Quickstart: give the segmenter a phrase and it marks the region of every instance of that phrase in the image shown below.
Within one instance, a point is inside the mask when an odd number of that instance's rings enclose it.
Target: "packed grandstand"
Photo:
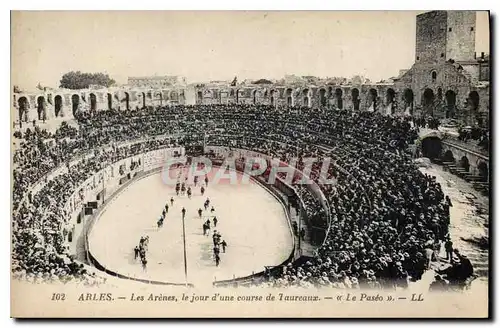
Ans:
[[[101,279],[71,255],[67,246],[70,233],[66,227],[68,214],[63,206],[81,183],[109,164],[145,151],[173,146],[182,146],[189,150],[211,145],[250,150],[288,162],[294,157],[333,158],[333,164],[328,171],[329,177],[336,179],[336,184],[317,184],[325,197],[327,207],[308,188],[298,185],[294,186],[303,204],[309,240],[318,247],[308,260],[290,262],[255,283],[268,286],[314,286],[387,288],[404,287],[411,281],[419,280],[429,265],[428,251],[447,240],[450,220],[449,208],[451,204],[434,178],[420,172],[414,162],[414,144],[418,136],[418,128],[411,117],[392,117],[370,112],[338,110],[322,111],[309,108],[281,108],[259,105],[197,105],[160,107],[126,111],[111,110],[82,112],[76,115],[75,124],[63,123],[54,134],[36,127],[15,133],[13,200],[13,273],[16,277],[33,281],[81,281],[92,284]],[[463,283],[468,273],[462,268],[448,275],[449,282]],[[312,178],[316,179],[321,168],[313,165]],[[319,227],[326,232],[319,237],[312,232]],[[63,170],[54,179],[47,178],[55,170]],[[299,160],[297,171],[304,170],[304,162]]]

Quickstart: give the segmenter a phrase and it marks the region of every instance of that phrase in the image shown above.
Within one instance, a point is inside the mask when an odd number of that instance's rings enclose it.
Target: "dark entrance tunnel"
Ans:
[[[428,137],[422,140],[422,156],[431,159],[436,159],[440,158],[442,150],[442,145],[441,140],[437,137]]]

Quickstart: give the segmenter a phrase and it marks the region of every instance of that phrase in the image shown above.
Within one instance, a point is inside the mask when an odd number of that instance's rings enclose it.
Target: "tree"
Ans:
[[[71,71],[63,75],[60,82],[60,88],[64,88],[76,90],[77,89],[87,89],[91,85],[97,85],[105,87],[109,87],[115,84],[114,80],[110,78],[108,74],[100,73],[83,73],[79,71]]]

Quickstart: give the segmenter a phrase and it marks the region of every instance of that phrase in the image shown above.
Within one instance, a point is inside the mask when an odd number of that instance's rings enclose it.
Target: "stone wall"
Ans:
[[[19,121],[30,122],[34,120],[47,120],[57,118],[72,118],[75,112],[79,111],[115,109],[124,110],[132,110],[150,106],[185,104],[185,89],[165,89],[121,88],[108,88],[110,89],[60,90],[41,91],[38,93],[25,93],[13,94],[13,105],[14,111],[13,115],[14,121]]]
[[[447,17],[447,28],[446,55],[446,59],[452,59],[456,61],[467,61],[474,60],[475,50],[476,19],[476,11],[449,11]]]
[[[448,13],[445,11],[432,11],[417,16],[416,29],[416,62],[445,62],[447,40],[447,19]]]

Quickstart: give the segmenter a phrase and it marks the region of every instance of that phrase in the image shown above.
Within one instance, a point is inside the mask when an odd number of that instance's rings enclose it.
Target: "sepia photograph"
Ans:
[[[11,318],[31,318],[487,318],[491,316],[490,284],[491,106],[490,12],[486,10],[350,11],[34,11],[11,11],[10,162],[11,200]]]

